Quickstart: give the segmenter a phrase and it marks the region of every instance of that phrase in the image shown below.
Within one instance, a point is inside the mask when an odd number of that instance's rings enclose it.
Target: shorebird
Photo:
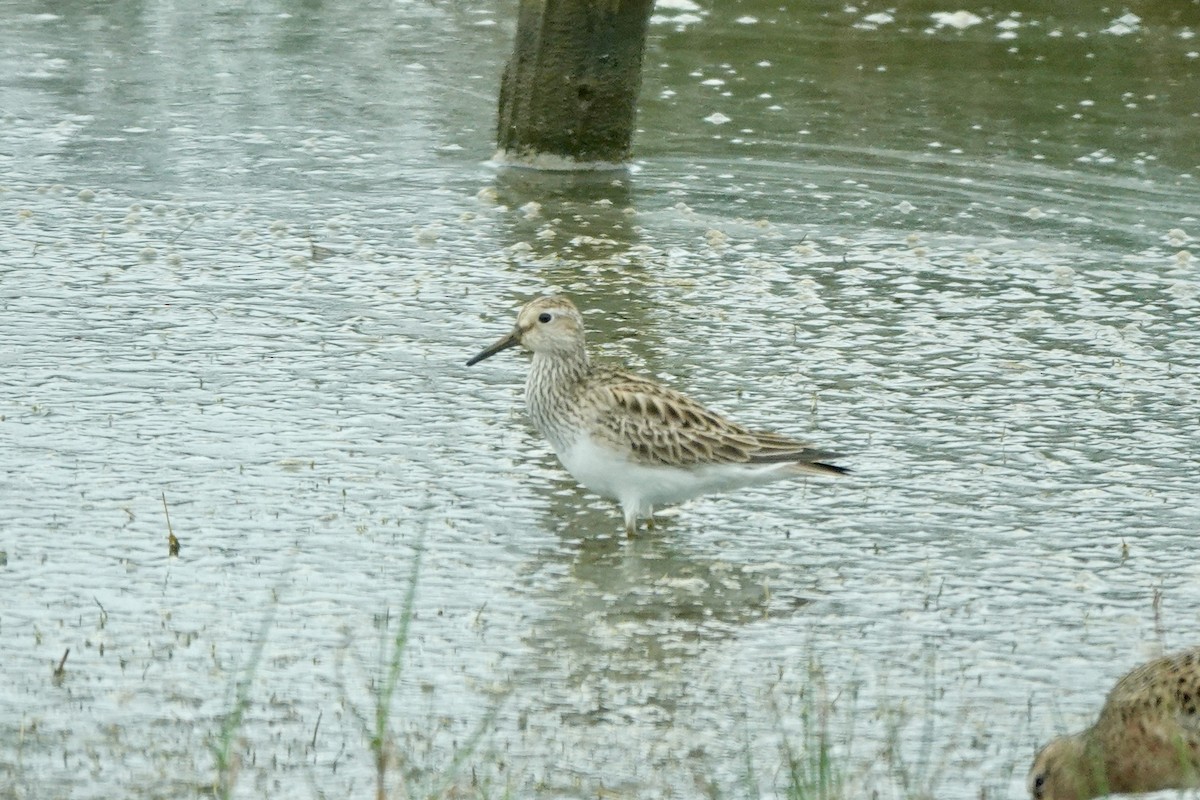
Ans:
[[[468,367],[518,344],[534,353],[525,388],[525,406],[535,427],[547,439],[565,468],[582,486],[620,503],[628,536],[635,535],[639,518],[644,517],[652,528],[654,507],[681,502],[705,494],[810,474],[837,475],[848,471],[827,462],[836,456],[779,434],[750,430],[715,413],[681,393],[618,368],[593,364],[587,353],[583,317],[571,301],[562,295],[534,298],[520,310],[514,329],[466,362]]]
[[[1081,732],[1053,740],[1036,755],[1029,777],[1029,789],[1034,800],[1085,800],[1103,795],[1200,787],[1200,648],[1149,661],[1121,678],[1110,692],[1095,724]]]

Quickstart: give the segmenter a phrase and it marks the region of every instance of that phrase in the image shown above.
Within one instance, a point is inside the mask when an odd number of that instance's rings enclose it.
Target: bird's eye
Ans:
[[[1033,784],[1033,795],[1037,800],[1041,800],[1046,781],[1046,777],[1045,774],[1038,774],[1035,778]]]
[[[543,312],[538,316],[538,321],[543,324],[548,323],[552,320],[552,315],[548,312]]]

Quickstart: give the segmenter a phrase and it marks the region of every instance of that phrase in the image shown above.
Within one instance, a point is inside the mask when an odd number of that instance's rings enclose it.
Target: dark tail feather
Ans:
[[[781,463],[792,463],[808,472],[830,474],[847,474],[850,470],[828,462],[828,460],[839,458],[837,454],[827,451],[812,449],[799,449],[801,450],[766,452],[762,452],[751,454],[748,462],[758,464]]]

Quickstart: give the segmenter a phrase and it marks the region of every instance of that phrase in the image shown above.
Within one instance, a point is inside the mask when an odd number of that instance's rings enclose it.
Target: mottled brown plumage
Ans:
[[[591,369],[588,391],[591,421],[616,446],[630,446],[638,463],[664,465],[805,463],[819,473],[845,473],[844,469],[818,462],[835,457],[832,453],[814,449],[803,443],[774,433],[752,431],[707,409],[683,394],[662,385],[617,369],[599,367]]]
[[[827,462],[835,456],[779,434],[753,431],[727,419],[678,392],[618,368],[592,364],[587,354],[583,318],[566,297],[540,297],[526,304],[519,313],[515,329],[469,361],[468,366],[519,343],[534,352],[526,389],[526,406],[533,424],[548,440],[567,469],[579,482],[600,494],[617,499],[623,507],[627,532],[633,534],[638,517],[650,515],[655,504],[679,502],[705,493],[768,482],[807,473],[833,475],[847,471]]]
[[[1085,731],[1053,740],[1038,753],[1029,776],[1030,793],[1035,800],[1085,800],[1107,794],[1133,793],[1200,787],[1200,648],[1151,661],[1124,676],[1111,691],[1096,723]]]

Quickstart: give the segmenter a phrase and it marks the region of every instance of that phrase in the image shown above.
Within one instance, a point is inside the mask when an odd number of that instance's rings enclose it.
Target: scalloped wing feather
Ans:
[[[1108,695],[1096,726],[1121,728],[1129,724],[1130,720],[1140,720],[1144,723],[1146,717],[1160,716],[1169,719],[1188,740],[1191,747],[1200,748],[1200,647],[1143,664],[1120,679]]]
[[[595,382],[590,389],[590,403],[596,414],[597,427],[617,446],[629,448],[640,463],[691,466],[710,464],[795,464],[806,471],[844,473],[845,469],[820,462],[835,456],[831,453],[814,449],[803,443],[778,434],[752,431],[705,408],[681,393],[627,373],[612,371],[606,378]]]

